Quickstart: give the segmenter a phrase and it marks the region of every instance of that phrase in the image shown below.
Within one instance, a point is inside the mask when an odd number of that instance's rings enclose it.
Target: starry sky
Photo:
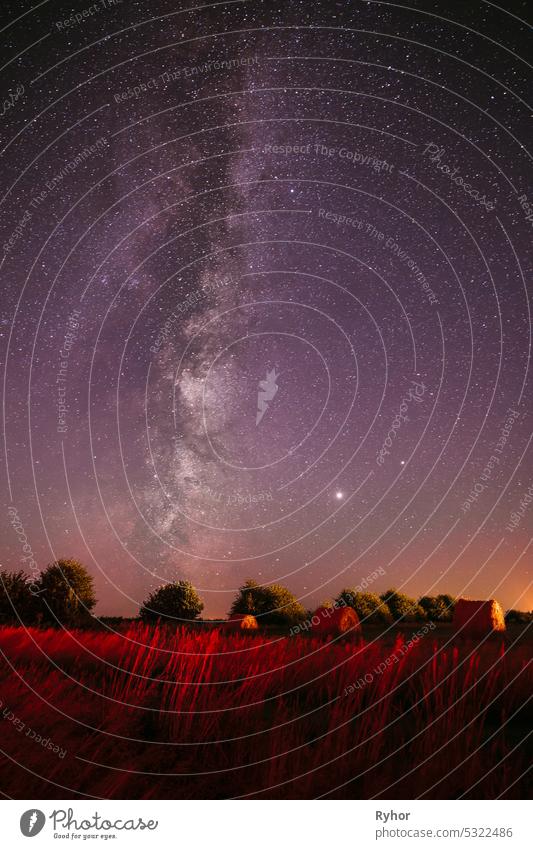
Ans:
[[[242,579],[284,583],[308,608],[382,570],[370,588],[380,593],[392,585],[414,595],[444,592],[499,599],[504,606],[531,609],[532,460],[530,275],[533,196],[528,138],[531,55],[526,3],[445,2],[231,2],[193,5],[174,1],[31,3],[2,3],[1,226],[3,457],[2,566],[24,568],[20,526],[39,568],[59,557],[78,557],[95,577],[99,613],[133,615],[149,591],[165,581],[187,578],[201,591],[208,616],[224,616]],[[18,511],[19,533],[12,526],[10,507]]]

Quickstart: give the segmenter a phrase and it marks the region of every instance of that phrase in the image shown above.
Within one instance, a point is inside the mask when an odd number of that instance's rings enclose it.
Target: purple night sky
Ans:
[[[9,2],[3,4],[1,239],[4,473],[2,568],[18,569],[68,556],[81,560],[95,577],[98,613],[134,615],[149,591],[169,579],[188,578],[204,596],[206,616],[225,615],[243,578],[286,584],[308,608],[382,568],[385,573],[369,588],[380,593],[392,585],[414,595],[442,593],[499,599],[504,607],[532,608],[531,572],[532,470],[530,273],[533,202],[528,141],[526,3],[477,4],[353,2],[229,2],[197,6],[172,1],[43,3]],[[16,509],[30,553],[9,521]]]

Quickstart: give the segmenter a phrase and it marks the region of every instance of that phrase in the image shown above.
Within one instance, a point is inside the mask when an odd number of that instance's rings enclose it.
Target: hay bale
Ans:
[[[455,603],[453,623],[458,634],[465,637],[479,638],[495,633],[501,633],[506,629],[503,611],[499,603],[493,599],[483,601],[460,598]]]
[[[232,614],[229,618],[223,625],[229,630],[233,630],[237,631],[244,630],[258,630],[258,623],[256,617],[250,614]]]
[[[316,634],[321,636],[360,635],[361,631],[361,627],[359,618],[356,612],[350,607],[321,607],[316,610],[311,621],[311,630]]]

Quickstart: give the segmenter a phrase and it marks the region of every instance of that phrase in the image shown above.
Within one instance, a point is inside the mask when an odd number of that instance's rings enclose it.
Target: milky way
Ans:
[[[6,463],[3,556],[5,566],[20,569],[22,552],[6,510],[15,505],[39,565],[65,555],[83,560],[95,577],[100,612],[132,614],[150,589],[169,579],[188,578],[201,590],[208,615],[224,615],[244,577],[285,583],[307,608],[383,567],[376,591],[395,585],[414,595],[441,592],[499,598],[506,607],[531,608],[531,338],[529,287],[533,201],[526,127],[528,83],[526,5],[419,3],[414,7],[377,2],[218,3],[191,9],[174,2],[100,3],[4,4],[1,137],[2,157],[2,339],[6,353],[4,421]]]

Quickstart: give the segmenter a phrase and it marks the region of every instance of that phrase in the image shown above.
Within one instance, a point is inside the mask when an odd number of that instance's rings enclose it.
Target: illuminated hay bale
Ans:
[[[491,634],[505,631],[505,621],[503,612],[499,603],[493,599],[486,601],[471,600],[461,598],[456,601],[454,611],[453,623],[457,632],[460,636],[476,638],[483,637]]]
[[[258,623],[256,617],[250,614],[233,614],[224,624],[225,628],[236,631],[243,631],[258,630]]]
[[[322,636],[360,635],[361,631],[361,627],[359,617],[352,607],[346,607],[321,607],[316,610],[311,620],[311,630],[316,634]]]

